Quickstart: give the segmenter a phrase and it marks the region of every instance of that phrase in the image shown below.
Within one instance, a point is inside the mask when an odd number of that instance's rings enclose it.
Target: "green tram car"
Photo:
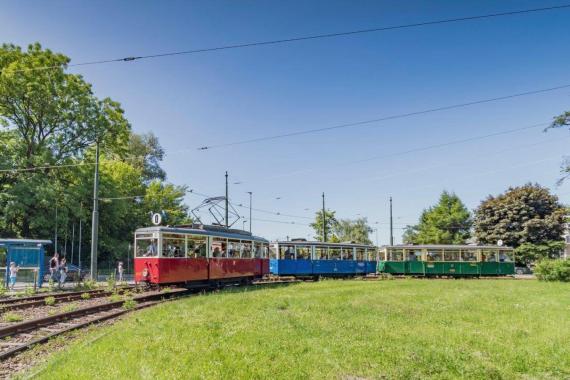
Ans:
[[[396,275],[456,277],[501,276],[515,275],[514,253],[513,248],[496,246],[448,245],[395,245],[381,247],[379,253],[378,272]]]

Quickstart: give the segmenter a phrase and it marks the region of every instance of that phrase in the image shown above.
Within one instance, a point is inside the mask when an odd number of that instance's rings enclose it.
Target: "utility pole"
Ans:
[[[323,221],[323,242],[325,242],[327,241],[326,222],[325,201],[325,194],[323,191],[322,196],[322,203]]]
[[[248,192],[249,196],[249,229],[250,235],[252,232],[252,192],[250,191]]]
[[[93,200],[92,223],[91,250],[91,275],[90,273],[91,280],[97,281],[97,258],[98,236],[98,221],[99,217],[98,213],[98,195],[99,173],[99,141],[97,141],[96,146],[96,157],[94,179]]]
[[[229,220],[228,222],[229,215],[229,211],[228,206],[229,208],[228,189],[228,173],[226,170],[225,175],[225,224],[227,229],[229,226]]]
[[[71,249],[71,262],[69,263],[73,264],[74,253],[74,249],[75,231],[75,223],[73,223],[72,226],[72,232]]]
[[[82,236],[82,222],[81,215],[80,213],[79,226],[78,246],[78,274],[79,282],[81,279],[81,256]]]
[[[394,244],[393,237],[393,223],[392,206],[392,197],[390,197],[390,244],[391,246]]]
[[[54,252],[57,253],[58,253],[58,208],[57,201],[56,199],[55,214],[55,237]]]

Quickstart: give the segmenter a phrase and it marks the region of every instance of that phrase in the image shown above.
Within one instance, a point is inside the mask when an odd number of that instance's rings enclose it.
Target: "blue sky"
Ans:
[[[140,61],[72,68],[93,84],[98,96],[108,96],[122,103],[135,132],[155,132],[168,154],[163,164],[169,180],[207,194],[222,195],[225,169],[231,173],[230,195],[234,202],[248,205],[247,191],[254,191],[254,207],[310,218],[320,206],[321,192],[327,193],[327,205],[342,218],[366,217],[379,228],[380,245],[388,240],[388,198],[393,196],[397,243],[405,224],[415,223],[422,209],[434,203],[443,189],[457,193],[471,210],[488,195],[531,181],[550,187],[565,202],[570,202],[570,185],[556,186],[562,159],[568,152],[568,131],[559,130],[543,133],[540,127],[442,148],[386,157],[393,153],[548,122],[554,116],[570,108],[570,89],[315,134],[198,152],[197,147],[329,126],[569,84],[568,63],[570,59],[568,23],[570,9],[523,15],[301,42]],[[0,7],[0,40],[22,45],[37,41],[72,58],[72,63],[325,33],[336,32],[563,4],[555,1],[276,1],[4,1]],[[305,219],[254,212],[253,232],[268,238],[305,237],[312,233]],[[191,208],[200,203],[201,197],[189,195],[186,201]],[[355,164],[347,163],[373,157],[384,157]],[[296,224],[280,224],[255,219],[277,220]]]

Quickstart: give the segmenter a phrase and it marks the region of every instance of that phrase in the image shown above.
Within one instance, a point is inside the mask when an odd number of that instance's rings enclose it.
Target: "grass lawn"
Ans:
[[[174,379],[203,378],[244,379],[357,379],[366,378],[409,379],[413,378],[550,379],[570,378],[570,284],[507,280],[409,280],[377,281],[326,281],[258,289],[249,288],[193,297],[137,312],[114,325],[95,330],[52,356],[48,363],[32,370],[39,378],[56,379]]]

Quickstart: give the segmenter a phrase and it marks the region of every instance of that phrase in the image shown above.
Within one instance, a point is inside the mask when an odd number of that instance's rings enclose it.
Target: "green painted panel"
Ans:
[[[445,274],[446,269],[445,268],[445,264],[442,262],[426,262],[425,269],[426,274],[433,275],[441,275]]]
[[[498,269],[499,274],[504,275],[513,275],[515,272],[515,266],[514,262],[510,262],[506,263],[504,262],[500,262],[499,265],[499,271]]]
[[[459,265],[461,269],[460,271],[462,275],[477,275],[480,273],[479,270],[479,263],[475,262],[464,262],[457,264]]]
[[[407,273],[410,274],[421,274],[423,275],[425,270],[424,266],[424,262],[420,261],[411,261],[407,262]]]
[[[498,274],[499,274],[499,263],[495,262],[482,262],[481,265],[481,275],[486,276],[494,276]]]

